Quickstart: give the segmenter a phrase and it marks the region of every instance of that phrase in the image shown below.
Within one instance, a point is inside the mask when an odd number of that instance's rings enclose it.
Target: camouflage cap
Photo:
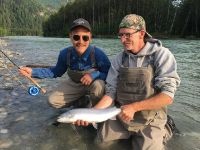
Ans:
[[[145,37],[151,38],[152,37],[147,31],[146,33],[146,28],[145,19],[144,21],[143,17],[140,16],[135,14],[128,14],[130,15],[126,15],[122,20],[119,26],[119,28],[130,28],[136,30],[144,30],[146,34],[145,33]]]

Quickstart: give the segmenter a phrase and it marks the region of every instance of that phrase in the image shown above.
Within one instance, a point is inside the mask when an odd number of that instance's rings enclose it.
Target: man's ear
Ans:
[[[72,34],[72,32],[69,33],[69,38],[72,43],[73,43]]]
[[[140,38],[143,39],[146,33],[144,30],[141,30],[140,33]]]
[[[90,31],[90,42],[92,39],[92,33]]]
[[[72,35],[72,34],[70,31],[69,36],[70,39]]]

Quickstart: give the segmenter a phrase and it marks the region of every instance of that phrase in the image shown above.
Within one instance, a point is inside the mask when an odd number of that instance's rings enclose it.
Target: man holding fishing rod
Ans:
[[[172,128],[170,128],[170,122],[167,122],[167,106],[173,103],[175,92],[180,83],[180,79],[177,73],[177,66],[176,61],[172,53],[167,48],[163,47],[161,41],[152,38],[150,34],[146,30],[145,20],[141,16],[134,14],[130,14],[123,18],[119,26],[119,32],[118,36],[125,49],[121,52],[112,60],[106,81],[106,94],[94,107],[98,109],[103,109],[115,105],[121,108],[121,113],[115,118],[106,121],[99,126],[98,127],[98,140],[104,145],[109,142],[121,139],[130,139],[131,141],[132,149],[137,150],[164,150],[164,144],[172,135]],[[89,123],[79,119],[75,124],[87,126]]]
[[[19,70],[22,75],[34,77],[39,78],[54,78],[61,77],[66,71],[69,77],[66,81],[61,83],[54,91],[54,92],[50,94],[49,98],[49,102],[53,107],[57,108],[61,108],[66,107],[77,102],[77,100],[86,95],[89,95],[92,102],[92,105],[96,104],[99,99],[104,95],[104,90],[105,80],[110,66],[110,62],[108,58],[105,54],[100,48],[90,45],[92,38],[91,27],[89,22],[82,18],[74,20],[71,26],[69,35],[71,42],[73,46],[70,46],[61,50],[58,59],[56,66],[48,68],[37,68],[21,67]],[[79,103],[84,103],[83,101]]]

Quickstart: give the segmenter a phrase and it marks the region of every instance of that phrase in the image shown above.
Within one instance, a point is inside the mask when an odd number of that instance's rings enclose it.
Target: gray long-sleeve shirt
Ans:
[[[180,79],[177,73],[177,66],[176,61],[172,53],[167,48],[163,47],[161,42],[157,40],[154,40],[154,42],[146,42],[146,44],[142,50],[138,53],[137,54],[133,54],[127,51],[124,52],[128,54],[129,60],[129,67],[143,67],[147,66],[150,62],[152,62],[154,69],[154,88],[159,89],[161,92],[166,94],[172,98],[173,98],[177,88],[180,84]],[[116,98],[116,91],[119,72],[119,68],[120,68],[122,64],[122,61],[123,51],[116,56],[112,59],[111,66],[108,73],[106,81],[107,82],[106,87],[106,95],[110,96],[113,100]]]

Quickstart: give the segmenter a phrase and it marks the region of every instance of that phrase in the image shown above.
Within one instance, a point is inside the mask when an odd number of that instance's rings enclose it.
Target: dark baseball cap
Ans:
[[[88,21],[82,18],[77,18],[79,19],[74,20],[71,26],[70,31],[71,31],[75,28],[79,26],[81,26],[89,30],[90,31],[91,31],[91,27]]]

